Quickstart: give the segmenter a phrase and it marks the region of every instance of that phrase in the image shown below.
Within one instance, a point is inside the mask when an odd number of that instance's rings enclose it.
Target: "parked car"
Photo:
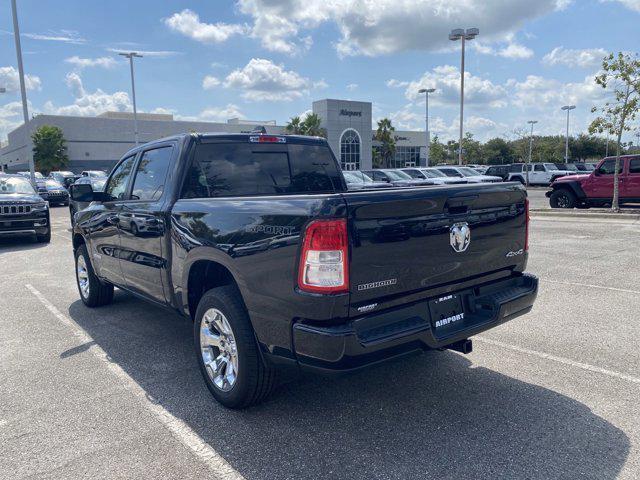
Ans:
[[[459,188],[414,188],[348,192],[338,164],[326,140],[315,137],[225,133],[180,135],[145,144],[128,152],[112,171],[103,192],[93,192],[90,185],[72,185],[71,194],[93,202],[77,214],[72,236],[79,295],[86,306],[95,307],[112,302],[114,285],[193,319],[194,346],[204,381],[214,397],[226,407],[241,408],[259,402],[272,390],[279,368],[341,373],[419,350],[447,348],[465,353],[472,351],[470,337],[530,311],[537,293],[538,279],[524,273],[528,256],[528,204],[523,186],[511,184],[468,186],[462,197]],[[139,235],[122,224],[123,215],[134,215],[155,231]]]
[[[27,178],[30,178],[30,172],[28,171],[18,171],[17,174]],[[37,171],[35,171],[34,174],[35,178],[38,179],[43,179],[45,178],[43,174],[41,172]]]
[[[469,183],[489,183],[502,182],[502,178],[498,177],[483,175],[468,167],[450,166],[439,166],[434,168],[450,177],[464,178]]]
[[[49,208],[48,203],[41,198],[34,189],[29,180],[20,175],[10,175],[0,173],[0,236],[34,234],[40,243],[50,243],[51,235]]]
[[[552,183],[551,190],[546,193],[552,208],[566,208],[600,206],[610,205],[613,197],[615,162],[615,157],[609,157],[602,160],[592,173],[560,177]],[[640,202],[640,155],[629,155],[620,157],[619,182],[619,204]]]
[[[69,196],[68,192],[60,183],[53,179],[47,178],[42,181],[47,189],[47,199],[49,202],[49,204],[56,204],[65,206],[69,204]]]
[[[41,172],[36,171],[34,174],[36,185],[35,185],[37,192],[43,200],[48,200],[48,190],[46,185],[45,178]],[[31,179],[30,172],[26,171],[21,171],[16,173],[29,180]]]
[[[491,176],[501,177],[504,182],[509,178],[510,165],[492,165],[486,170],[485,174]]]
[[[401,172],[391,169],[374,169],[372,170],[363,170],[362,172],[373,179],[374,181],[387,183],[395,187],[406,187],[417,186],[416,182],[409,176]]]
[[[488,169],[488,166],[486,165],[472,164],[468,164],[465,166],[471,168],[479,173],[479,174],[484,175],[486,174],[486,170]]]
[[[546,186],[552,183],[556,179],[566,175],[572,175],[574,172],[567,170],[561,170],[557,168],[556,164],[552,163],[530,163],[528,167],[529,185],[542,185]],[[526,184],[526,164],[522,163],[513,163],[510,167],[509,177],[508,175],[507,181],[517,181],[523,184]]]
[[[106,182],[106,177],[90,177],[86,176],[84,177],[80,177],[73,185],[91,185],[93,192],[102,192]],[[69,201],[70,220],[73,227],[74,223],[74,217],[75,213],[85,208],[89,205],[90,201],[84,201],[83,199],[79,198],[74,199],[71,195]]]
[[[377,182],[373,181],[370,177],[359,171],[343,171],[342,173],[347,185],[348,190],[359,190],[381,188],[389,188],[393,186],[389,183],[381,182]]]
[[[415,179],[427,179],[435,185],[454,184],[464,184],[468,183],[466,180],[458,178],[448,177],[440,172],[435,170],[431,170],[423,167],[409,167],[401,170]]]
[[[68,171],[53,171],[49,173],[49,177],[57,181],[61,184],[67,189],[70,185],[75,182],[78,177],[72,172]]]
[[[99,178],[103,178],[107,176],[107,173],[101,170],[87,170],[81,172],[81,176],[84,177]]]

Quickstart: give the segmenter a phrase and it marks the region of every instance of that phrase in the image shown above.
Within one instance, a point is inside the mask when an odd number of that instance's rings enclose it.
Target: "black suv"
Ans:
[[[492,165],[486,170],[485,175],[501,177],[505,182],[508,178],[510,169],[510,165],[508,164],[506,165]]]
[[[43,200],[33,188],[29,181],[20,175],[14,175],[0,174],[0,237],[13,235],[36,234],[38,242],[48,243],[51,238],[49,207],[47,202]]]

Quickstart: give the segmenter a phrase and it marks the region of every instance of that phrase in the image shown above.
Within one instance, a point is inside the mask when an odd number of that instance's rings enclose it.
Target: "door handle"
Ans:
[[[111,215],[107,217],[107,222],[113,225],[115,225],[119,223],[119,216],[117,215]]]

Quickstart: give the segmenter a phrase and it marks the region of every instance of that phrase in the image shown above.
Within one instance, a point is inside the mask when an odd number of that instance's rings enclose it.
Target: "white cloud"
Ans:
[[[5,87],[7,92],[12,92],[19,91],[20,87],[18,70],[11,66],[0,67],[0,87]],[[39,77],[34,75],[25,74],[25,86],[27,90],[41,90],[41,81]]]
[[[65,62],[73,65],[79,70],[90,67],[112,68],[116,66],[118,62],[114,58],[110,57],[87,58],[83,58],[76,56],[65,59]]]
[[[404,88],[408,86],[410,82],[406,81],[400,81],[395,79],[391,79],[386,82],[387,86],[391,88]]]
[[[571,67],[579,67],[584,68],[593,67],[597,67],[601,65],[603,58],[609,53],[602,48],[586,49],[566,49],[561,46],[555,48],[543,57],[543,63],[553,66],[558,65],[563,65]]]
[[[358,84],[354,83],[350,83],[352,84],[348,84],[346,87],[347,90],[352,92],[358,89]]]
[[[20,35],[33,40],[46,41],[50,41],[73,44],[82,44],[86,43],[86,39],[82,38],[77,31],[69,30],[60,30],[58,31],[50,31],[43,33],[24,33]]]
[[[205,23],[201,22],[198,14],[188,9],[186,9],[178,13],[174,13],[171,17],[164,19],[165,25],[172,30],[199,42],[208,44],[217,43],[223,43],[232,36],[244,33],[246,29],[244,26],[235,24],[227,24],[220,22],[213,24]]]
[[[512,43],[507,46],[503,48],[498,51],[498,55],[505,58],[514,59],[524,59],[531,58],[534,54],[533,50],[523,45]]]
[[[502,40],[520,28],[525,21],[539,17],[566,6],[568,0],[519,0],[503,1],[469,0],[454,3],[450,0],[238,0],[240,12],[252,17],[251,35],[260,39],[265,49],[292,54],[304,48],[304,39],[309,31],[325,23],[334,23],[341,36],[334,44],[340,55],[365,55],[372,56],[410,50],[437,50],[449,46],[448,35],[452,26],[473,24],[488,41]]]
[[[292,70],[285,70],[284,66],[276,64],[267,59],[253,58],[243,68],[232,71],[226,78],[224,82],[225,87],[243,90],[242,97],[248,100],[258,101],[262,100],[275,101],[289,101],[307,95],[312,88],[321,88],[326,87],[326,83],[322,80],[314,82]]]
[[[0,106],[0,140],[6,140],[7,134],[23,123],[22,110],[22,103],[16,101]]]
[[[109,94],[99,89],[92,93],[85,91],[81,77],[77,73],[73,72],[66,75],[66,82],[72,93],[75,98],[73,104],[57,107],[50,101],[46,102],[43,109],[44,113],[63,115],[82,116],[94,116],[107,111],[128,111],[132,110],[132,105],[126,92],[119,91]]]
[[[214,88],[220,85],[221,81],[216,77],[209,75],[207,75],[203,78],[202,87],[205,90],[209,90]]]
[[[152,57],[163,58],[170,57],[181,54],[181,52],[175,51],[159,50],[161,51],[138,50],[134,51],[144,57]],[[107,52],[108,51],[115,53],[128,53],[132,50],[126,50],[114,48],[107,48]]]
[[[511,93],[511,102],[514,106],[524,109],[532,109],[544,112],[550,108],[558,109],[565,104],[574,104],[589,107],[602,101],[608,93],[594,82],[595,74],[586,77],[580,82],[564,82],[535,75],[528,75],[525,80],[520,82],[512,79],[507,81],[506,86]]]
[[[621,4],[630,9],[635,11],[640,12],[640,0],[601,0],[601,3],[607,2],[611,2],[616,1]]]
[[[423,88],[433,88],[437,90],[430,97],[434,104],[445,104],[453,105],[459,103],[460,87],[460,72],[458,67],[446,65],[436,67],[431,71],[425,73],[419,80],[408,82],[400,82],[396,80],[391,80],[386,83],[393,87],[406,85],[405,96],[410,100],[415,101],[424,97],[417,92]],[[492,107],[504,107],[507,103],[507,91],[502,85],[496,84],[489,80],[473,75],[469,72],[465,72],[465,104],[474,105],[480,105]]]

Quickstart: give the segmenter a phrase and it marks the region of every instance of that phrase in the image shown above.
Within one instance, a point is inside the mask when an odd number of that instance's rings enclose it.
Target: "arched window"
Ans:
[[[341,166],[343,170],[358,170],[360,167],[360,151],[361,145],[359,133],[352,129],[346,129],[343,133],[340,139],[340,156]]]

